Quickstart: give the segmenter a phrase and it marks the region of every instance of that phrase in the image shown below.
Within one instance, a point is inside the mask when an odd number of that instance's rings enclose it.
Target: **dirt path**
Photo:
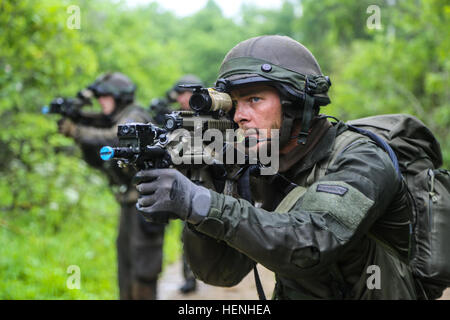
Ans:
[[[450,288],[447,288],[444,292],[443,296],[438,300],[450,300]]]
[[[258,298],[253,273],[252,271],[238,285],[231,288],[227,288],[211,286],[199,281],[197,283],[197,291],[186,295],[179,293],[178,288],[183,284],[182,267],[180,261],[167,267],[163,273],[158,285],[158,298],[162,300],[257,300]],[[259,265],[258,269],[267,299],[271,298],[275,282],[273,272],[270,271]],[[441,300],[450,300],[450,288],[445,291]]]
[[[160,280],[158,286],[158,299],[165,300],[258,300],[258,298],[253,273],[251,272],[236,286],[229,288],[211,286],[197,280],[197,289],[195,292],[184,295],[179,293],[178,288],[183,284],[182,267],[180,261],[167,267]],[[266,297],[270,299],[274,287],[275,281],[273,272],[269,271],[258,264],[258,270],[263,286]]]

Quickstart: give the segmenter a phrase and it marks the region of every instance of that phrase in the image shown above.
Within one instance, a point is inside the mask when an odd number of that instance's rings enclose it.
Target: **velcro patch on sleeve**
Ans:
[[[345,187],[337,185],[322,184],[318,184],[316,190],[316,192],[322,192],[329,193],[341,196],[343,196],[347,193],[349,189]]]
[[[374,203],[375,202],[361,192],[347,183],[340,181],[328,181],[326,182],[318,182],[309,187],[303,198],[300,208],[305,211],[319,213],[317,212],[327,213],[341,224],[351,230],[355,230]],[[325,187],[326,192],[318,190],[320,185],[325,185],[334,188],[329,188]]]

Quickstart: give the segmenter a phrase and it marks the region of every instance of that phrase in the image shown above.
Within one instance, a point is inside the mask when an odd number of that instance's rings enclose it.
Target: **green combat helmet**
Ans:
[[[121,73],[117,72],[103,74],[99,77],[87,88],[94,93],[95,97],[106,96],[108,95],[113,96],[116,103],[116,107],[121,108],[126,106],[134,101],[134,95],[136,87],[133,83],[128,77]]]
[[[172,88],[168,90],[166,94],[168,99],[171,103],[175,102],[179,94],[185,91],[192,91],[192,89],[179,87],[181,85],[193,85],[204,86],[203,82],[196,76],[191,74],[187,74],[179,79]]]
[[[283,120],[280,132],[280,146],[286,145],[291,138],[294,120],[301,119],[301,131],[297,137],[298,143],[305,144],[314,116],[318,114],[320,107],[331,103],[327,93],[331,83],[328,77],[323,75],[319,65],[310,51],[300,43],[289,37],[274,35],[256,37],[243,41],[230,50],[223,60],[216,85],[225,82],[228,92],[237,86],[255,83],[266,83],[279,90],[283,112]]]

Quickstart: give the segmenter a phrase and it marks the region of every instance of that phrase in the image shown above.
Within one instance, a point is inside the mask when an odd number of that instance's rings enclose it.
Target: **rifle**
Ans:
[[[87,105],[92,105],[91,99],[94,95],[92,91],[87,89],[85,89],[78,92],[75,98],[57,97],[51,101],[49,105],[41,107],[41,114],[58,114],[65,118],[68,118],[74,122],[84,125],[100,127],[111,127],[112,123],[110,118],[101,113],[91,113],[85,112],[81,109]]]
[[[182,147],[183,142],[174,141],[174,132],[178,129],[184,129],[192,136],[195,130],[200,130],[204,132],[209,129],[216,129],[222,132],[235,128],[235,124],[228,118],[227,113],[232,107],[232,102],[229,95],[221,91],[221,88],[205,88],[195,85],[186,85],[182,87],[193,89],[193,94],[189,102],[192,111],[177,111],[164,115],[164,124],[162,128],[150,123],[129,123],[118,126],[119,147],[103,146],[100,151],[100,157],[105,161],[114,159],[119,161],[120,166],[133,165],[138,171],[153,168],[166,168],[173,165],[172,155]],[[184,150],[183,158],[193,161],[185,161],[191,164],[199,163],[198,158],[205,157],[205,149],[191,146],[188,151]]]
[[[168,99],[164,98],[154,98],[153,100],[152,98],[149,108],[150,112],[154,114],[153,118],[157,125],[163,125],[165,120],[164,116],[170,113],[169,103],[170,105],[170,103]]]

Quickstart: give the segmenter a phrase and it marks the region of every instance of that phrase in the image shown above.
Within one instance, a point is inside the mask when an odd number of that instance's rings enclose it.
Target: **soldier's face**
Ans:
[[[192,92],[190,91],[185,91],[178,94],[177,98],[177,102],[179,103],[181,110],[190,110],[189,102],[191,95],[192,97]]]
[[[100,96],[98,99],[98,101],[101,106],[103,114],[108,115],[110,114],[114,111],[115,107],[115,102],[113,96]]]
[[[235,108],[234,120],[239,126],[246,137],[254,137],[257,139],[262,139],[271,138],[271,129],[280,129],[282,120],[282,111],[279,94],[275,88],[265,85],[253,85],[251,86],[245,86],[232,91],[231,95]]]

